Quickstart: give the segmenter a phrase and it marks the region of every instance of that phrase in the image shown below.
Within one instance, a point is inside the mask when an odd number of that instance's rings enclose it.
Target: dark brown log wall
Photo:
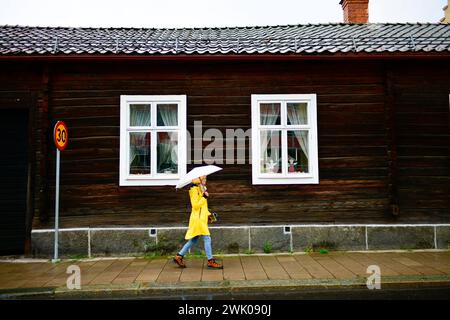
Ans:
[[[85,63],[55,63],[48,66],[48,106],[51,128],[56,120],[65,120],[69,127],[69,147],[62,155],[61,192],[61,227],[127,225],[178,225],[187,223],[190,209],[186,192],[175,192],[173,187],[119,187],[119,123],[120,95],[186,94],[188,101],[188,128],[193,135],[193,121],[203,120],[203,129],[251,128],[250,94],[317,93],[318,108],[319,156],[320,185],[255,186],[251,184],[251,165],[224,165],[224,170],[209,179],[210,208],[220,213],[221,224],[254,224],[328,222],[363,223],[384,222],[425,222],[450,221],[449,187],[450,183],[449,108],[450,68],[448,62],[319,61],[237,62],[148,62]],[[48,221],[41,219],[46,214],[36,208],[35,227],[52,226],[54,183],[54,146],[48,145]],[[394,217],[391,208],[392,201],[399,204],[400,212]],[[396,161],[392,162],[392,150],[396,151]]]
[[[28,163],[27,168],[27,176],[26,204],[26,214],[23,223],[25,233],[24,237],[25,241],[24,251],[18,251],[14,253],[29,253],[31,249],[31,235],[32,221],[34,216],[35,204],[48,197],[42,197],[40,192],[43,180],[39,178],[43,176],[39,169],[41,164],[46,164],[42,160],[41,140],[39,135],[41,131],[41,127],[40,116],[42,108],[37,93],[42,91],[41,83],[42,65],[38,65],[31,63],[24,63],[19,65],[7,63],[0,63],[0,108],[6,115],[10,110],[14,113],[20,110],[23,112],[23,124],[28,123],[27,130],[27,147],[26,145]],[[1,137],[15,142],[15,135]],[[3,156],[8,157],[9,150],[2,150]],[[7,177],[0,177],[3,183],[7,184]]]
[[[450,118],[449,114],[450,104],[450,70],[448,61],[431,65],[424,64],[412,65],[404,63],[398,63],[393,67],[394,73],[398,151],[398,198],[402,216],[412,220],[417,219],[439,221],[448,220],[450,216]]]

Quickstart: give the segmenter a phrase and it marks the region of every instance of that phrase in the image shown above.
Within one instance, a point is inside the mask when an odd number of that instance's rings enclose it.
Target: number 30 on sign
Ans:
[[[66,125],[63,121],[58,121],[55,126],[54,129],[54,141],[57,148],[61,151],[65,150],[67,146],[68,142],[68,129]]]

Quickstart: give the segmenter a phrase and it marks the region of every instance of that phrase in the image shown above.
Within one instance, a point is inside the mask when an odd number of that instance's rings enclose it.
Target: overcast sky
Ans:
[[[181,0],[0,0],[0,24],[40,26],[105,27],[220,27],[242,26],[342,22],[343,21],[342,10],[338,0]],[[369,11],[369,22],[438,22],[444,15],[442,9],[448,0],[370,0]]]

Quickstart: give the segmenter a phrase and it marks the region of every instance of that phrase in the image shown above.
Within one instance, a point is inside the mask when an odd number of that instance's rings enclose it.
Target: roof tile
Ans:
[[[315,24],[255,27],[174,29],[116,28],[80,28],[0,26],[0,55],[37,54],[41,55],[58,54],[74,55],[79,54],[160,54],[164,55],[185,54],[229,54],[233,53],[254,54],[268,53],[289,54],[309,54],[347,52],[398,52],[421,51],[429,52],[450,51],[450,24],[411,24]]]

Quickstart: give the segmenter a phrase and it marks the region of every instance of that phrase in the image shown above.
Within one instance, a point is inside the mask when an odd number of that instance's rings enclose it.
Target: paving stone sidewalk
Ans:
[[[0,294],[16,289],[65,288],[68,275],[66,272],[69,265],[78,265],[81,270],[81,289],[98,288],[134,288],[144,285],[151,287],[200,287],[205,284],[212,286],[232,282],[234,287],[245,286],[250,283],[256,283],[260,286],[275,286],[281,284],[323,283],[325,281],[336,284],[344,284],[356,279],[364,280],[370,275],[366,272],[369,265],[378,265],[381,270],[382,279],[390,279],[391,282],[414,281],[414,279],[438,279],[450,285],[450,251],[424,252],[334,252],[326,254],[254,255],[226,256],[222,258],[224,270],[207,269],[206,259],[196,258],[186,259],[187,269],[178,268],[169,258],[148,259],[140,258],[99,258],[74,261],[68,260],[55,264],[48,261],[30,262],[8,261],[0,260]]]

